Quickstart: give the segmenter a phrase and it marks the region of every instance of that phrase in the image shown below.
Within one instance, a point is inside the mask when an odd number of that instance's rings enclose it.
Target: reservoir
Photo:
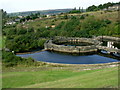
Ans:
[[[30,57],[37,61],[40,61],[52,63],[67,64],[95,64],[106,63],[115,62],[119,62],[119,60],[103,56],[99,55],[100,54],[85,55],[82,56],[78,55],[72,55],[60,53],[47,51],[43,51],[41,52],[37,52],[29,54],[25,54],[17,55],[15,56],[19,56],[25,58],[26,58]]]

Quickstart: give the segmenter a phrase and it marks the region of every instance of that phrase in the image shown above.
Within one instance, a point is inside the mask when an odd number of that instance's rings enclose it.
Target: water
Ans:
[[[71,46],[87,46],[92,45],[94,44],[83,42],[65,42],[61,43],[54,43],[58,45]]]
[[[114,62],[118,62],[118,60],[116,59],[114,59],[102,56],[96,54],[92,55],[80,56],[67,55],[53,52],[45,51],[41,51],[43,52],[39,52],[30,54],[16,55],[18,56],[26,58],[31,57],[35,60],[40,61],[48,62],[52,63],[56,63],[69,64],[92,64],[107,63]]]

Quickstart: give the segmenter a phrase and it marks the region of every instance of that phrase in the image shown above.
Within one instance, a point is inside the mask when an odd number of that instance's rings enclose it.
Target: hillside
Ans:
[[[101,19],[99,20],[107,19],[111,20],[113,23],[117,22],[118,18],[118,12],[117,11],[109,12],[99,11],[95,11],[93,12],[87,12],[79,14],[66,14],[70,17],[70,16],[81,17],[79,16],[88,14],[90,16],[94,16],[96,20],[97,19]],[[36,29],[41,27],[45,27],[47,24],[48,26],[54,24],[57,26],[59,24],[64,21],[66,22],[70,19],[69,18],[67,19],[60,19],[52,18],[54,19],[41,20],[37,19],[33,22],[27,22],[25,25],[27,24],[28,26],[32,26]],[[82,22],[88,19],[88,17],[84,18],[86,19],[81,20]],[[65,16],[63,15],[65,14],[58,16],[59,17]]]
[[[48,10],[34,11],[30,11],[20,12],[12,13],[8,13],[8,15],[13,16],[26,16],[32,14],[30,13],[36,14],[34,13],[46,14],[44,15],[51,14],[56,14],[65,13],[71,11],[73,9],[56,9],[54,10]]]
[[[116,11],[93,11],[95,12],[90,12],[71,14],[67,14],[69,13],[54,16],[39,18],[32,20],[30,20],[23,22],[5,26],[3,30],[3,34],[5,35],[7,43],[6,42],[6,47],[16,52],[21,52],[33,50],[39,48],[43,48],[43,43],[46,41],[40,38],[50,38],[56,36],[75,37],[88,37],[104,35],[107,36],[111,36],[120,37],[120,30],[118,29],[119,25],[118,16],[118,12]],[[30,42],[34,42],[32,44],[28,43]]]

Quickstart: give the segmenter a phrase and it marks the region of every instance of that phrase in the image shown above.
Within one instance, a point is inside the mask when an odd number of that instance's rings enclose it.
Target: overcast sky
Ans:
[[[53,9],[58,9],[71,8],[78,7],[76,8],[80,7],[87,8],[88,6],[95,5],[103,4],[109,2],[119,2],[119,0],[0,0],[0,9],[5,9],[3,10],[7,11],[7,13],[15,12],[26,11],[42,10]]]

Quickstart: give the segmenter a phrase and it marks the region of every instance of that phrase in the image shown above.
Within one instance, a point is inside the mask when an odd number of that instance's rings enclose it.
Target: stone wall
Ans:
[[[103,40],[101,39],[105,40],[108,40],[120,42],[120,38],[116,37],[106,36],[99,36],[95,38],[98,40]]]
[[[101,44],[102,43],[98,41],[93,39],[87,38],[82,38],[74,37],[76,38],[71,37],[65,38],[67,37],[57,37],[52,40],[45,41],[47,42],[44,44],[44,46],[46,50],[50,50],[62,52],[75,53],[80,53],[93,52],[97,51],[97,47],[96,46]],[[94,45],[86,46],[70,46],[58,45],[54,43],[56,42],[60,42],[58,43],[65,42],[84,42],[91,43]]]

